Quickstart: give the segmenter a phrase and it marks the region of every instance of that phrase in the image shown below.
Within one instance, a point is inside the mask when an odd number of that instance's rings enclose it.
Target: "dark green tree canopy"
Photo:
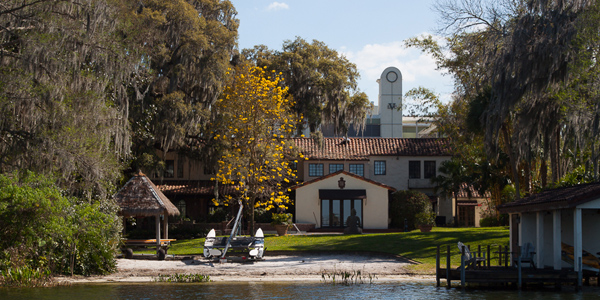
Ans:
[[[554,1],[531,1],[439,0],[435,7],[440,16],[441,34],[446,37],[443,46],[431,37],[414,38],[407,41],[407,45],[419,47],[433,56],[437,60],[439,68],[447,71],[455,78],[455,92],[453,102],[442,109],[442,117],[449,116],[455,119],[445,119],[442,124],[456,124],[439,128],[450,129],[451,136],[472,136],[474,141],[483,141],[478,148],[485,149],[486,159],[497,166],[491,169],[498,170],[504,159],[509,158],[506,173],[510,175],[518,197],[522,192],[529,193],[537,187],[545,187],[551,182],[559,182],[561,177],[582,167],[590,177],[598,178],[599,145],[593,136],[599,132],[598,65],[596,61],[599,48],[600,10],[598,1],[588,0]],[[484,166],[478,158],[461,156],[465,166],[474,163]],[[461,143],[456,146],[466,145],[464,140],[455,139]],[[503,187],[496,186],[498,193]]]

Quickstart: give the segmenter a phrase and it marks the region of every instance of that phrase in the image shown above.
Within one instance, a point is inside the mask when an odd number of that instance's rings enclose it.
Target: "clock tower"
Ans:
[[[379,80],[379,109],[381,132],[381,137],[387,137],[402,138],[402,75],[398,68],[392,67],[387,67],[382,73]]]

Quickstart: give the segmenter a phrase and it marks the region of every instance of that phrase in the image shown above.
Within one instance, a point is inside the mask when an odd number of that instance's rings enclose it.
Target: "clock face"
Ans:
[[[396,72],[392,71],[391,71],[386,74],[387,81],[388,80],[390,82],[395,82],[398,78],[398,76]]]

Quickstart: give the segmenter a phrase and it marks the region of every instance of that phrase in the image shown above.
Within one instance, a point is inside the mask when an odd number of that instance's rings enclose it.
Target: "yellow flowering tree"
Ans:
[[[239,193],[240,200],[231,195],[225,195],[219,199],[214,200],[216,205],[241,200],[248,209],[249,219],[254,221],[254,209],[260,207],[271,209],[279,207],[285,208],[290,202],[287,187],[296,177],[294,158],[298,156],[295,146],[290,138],[300,117],[292,111],[292,99],[288,96],[287,89],[280,86],[280,75],[258,67],[241,64],[232,73],[222,95],[215,105],[217,116],[212,132],[213,138],[222,149],[215,180],[222,184],[235,186]],[[254,222],[250,222],[250,232],[254,235]]]

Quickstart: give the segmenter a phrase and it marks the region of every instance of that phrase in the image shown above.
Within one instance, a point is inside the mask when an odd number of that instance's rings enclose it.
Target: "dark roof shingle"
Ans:
[[[600,198],[600,183],[591,183],[589,184],[585,184],[548,190],[512,202],[499,205],[498,208],[501,213],[523,212],[549,210],[555,209],[570,208],[574,207],[580,204],[585,203]]]
[[[215,181],[199,180],[180,180],[176,181],[164,181],[163,184],[157,185],[158,189],[162,192],[166,194],[173,195],[187,195],[210,196],[214,196],[215,192]],[[239,194],[239,191],[235,190],[237,186],[229,185],[219,185],[219,194],[223,195],[226,194]]]

